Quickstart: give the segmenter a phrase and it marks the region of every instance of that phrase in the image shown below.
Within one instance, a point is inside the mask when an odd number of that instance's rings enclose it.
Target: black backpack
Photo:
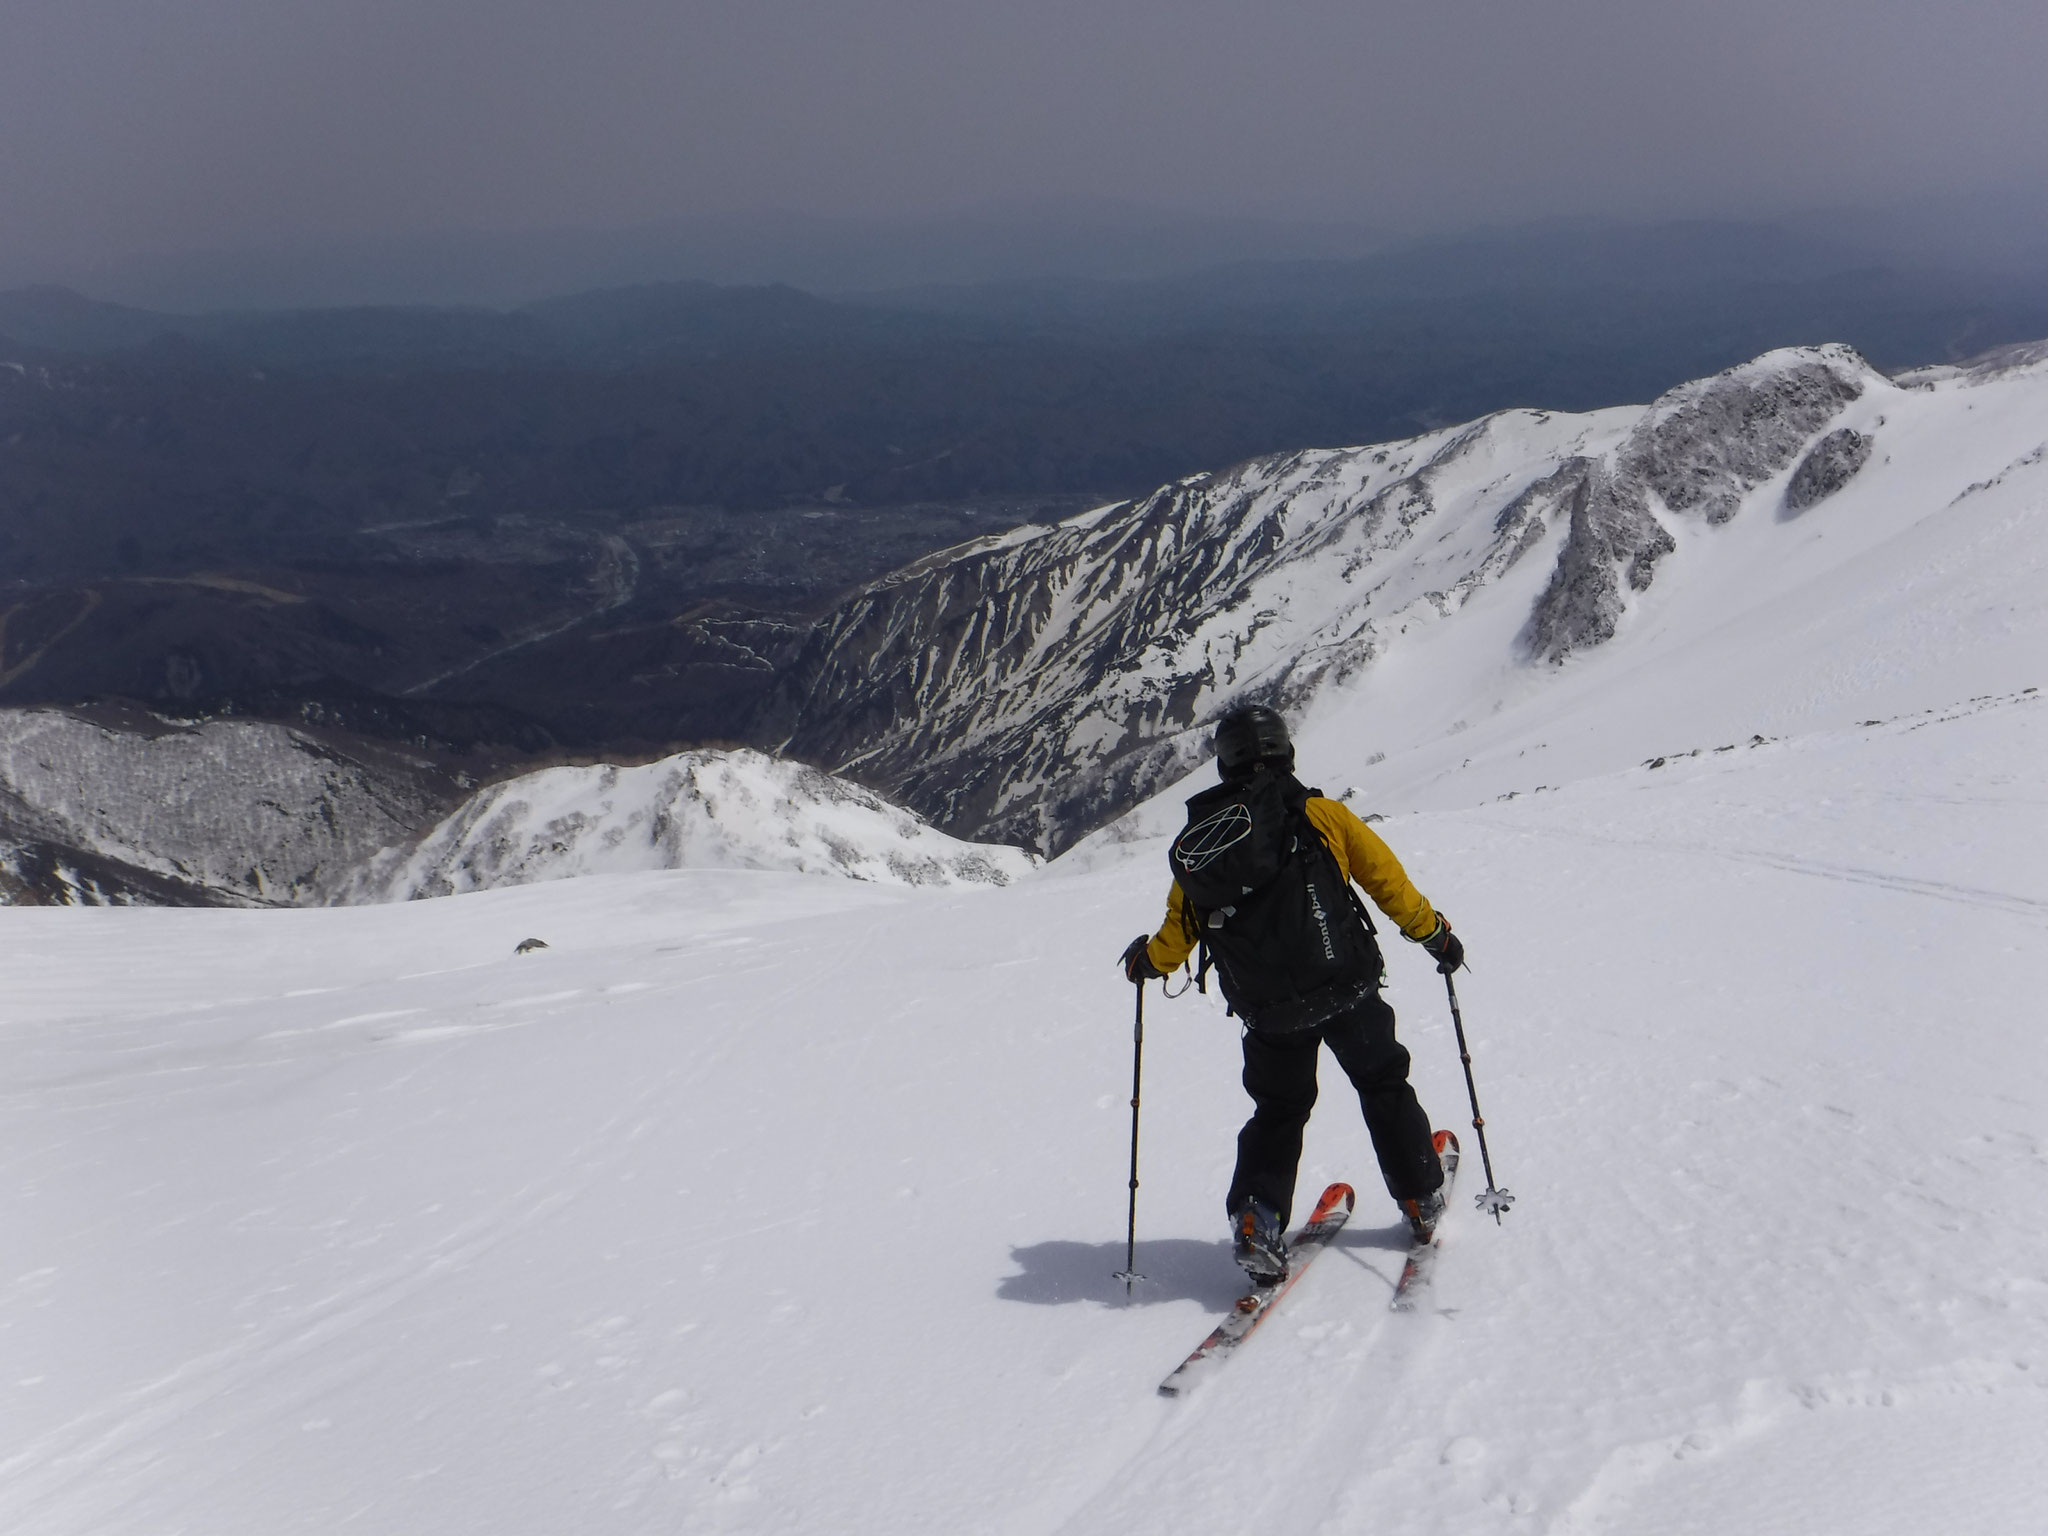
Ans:
[[[1277,1032],[1315,1027],[1379,984],[1383,963],[1369,916],[1304,807],[1316,791],[1305,788],[1289,774],[1262,769],[1247,780],[1219,785],[1188,800],[1188,823],[1168,850],[1170,864],[1204,950],[1198,974],[1215,965],[1231,1010],[1255,1028]]]

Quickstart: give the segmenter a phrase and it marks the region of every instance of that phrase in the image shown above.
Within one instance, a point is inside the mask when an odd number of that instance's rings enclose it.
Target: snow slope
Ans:
[[[425,903],[312,911],[12,910],[1,1151],[11,1262],[0,1296],[0,1526],[36,1536],[157,1532],[1155,1532],[1260,1528],[1417,1532],[2034,1531],[2048,1383],[2048,1072],[2035,1004],[2048,982],[2048,825],[2039,788],[2048,710],[2030,694],[1618,773],[1498,805],[1394,818],[1383,828],[1427,890],[1456,912],[1478,968],[1461,986],[1500,1172],[1521,1202],[1504,1227],[1453,1215],[1432,1310],[1395,1319],[1383,1309],[1400,1254],[1354,1108],[1333,1088],[1311,1126],[1302,1187],[1350,1177],[1366,1195],[1354,1228],[1229,1371],[1185,1404],[1152,1390],[1235,1292],[1218,1207],[1239,1117],[1234,1030],[1210,999],[1150,1000],[1138,1298],[1120,1301],[1130,993],[1109,962],[1159,901],[1162,850],[991,890],[916,889],[730,869],[593,877]],[[1434,974],[1400,946],[1393,983],[1426,1104],[1461,1126],[1459,1072]]]
[[[430,897],[581,875],[690,867],[786,870],[908,885],[967,883],[1004,885],[1033,868],[1036,858],[1016,848],[962,843],[857,785],[755,751],[694,751],[635,767],[561,767],[527,774],[481,790],[426,835],[416,849],[371,862],[349,895],[357,901]]]

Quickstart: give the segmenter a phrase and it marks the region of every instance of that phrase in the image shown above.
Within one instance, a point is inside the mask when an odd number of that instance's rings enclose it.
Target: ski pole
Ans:
[[[1507,1190],[1496,1188],[1485,1133],[1485,1122],[1478,1102],[1472,1069],[1471,1057],[1462,1025],[1461,1013],[1452,975],[1446,972],[1445,979],[1448,997],[1473,1114],[1472,1125],[1477,1134],[1488,1188],[1477,1198],[1476,1205],[1494,1216],[1498,1226],[1503,1212],[1512,1205],[1514,1197]]]
[[[1138,1180],[1140,1088],[1142,1067],[1144,983],[1140,981],[1135,984],[1134,1052],[1132,1095],[1130,1101],[1132,1113],[1126,1267],[1112,1276],[1124,1281],[1128,1298],[1137,1279],[1146,1278],[1135,1270],[1135,1211]]]

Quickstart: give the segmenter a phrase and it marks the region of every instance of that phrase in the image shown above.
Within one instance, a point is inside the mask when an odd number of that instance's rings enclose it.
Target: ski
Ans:
[[[1290,1245],[1288,1272],[1275,1286],[1256,1288],[1236,1302],[1233,1311],[1157,1388],[1161,1396],[1176,1397],[1188,1392],[1198,1381],[1251,1336],[1279,1300],[1291,1289],[1313,1260],[1344,1226],[1356,1204],[1354,1190],[1344,1183],[1333,1183],[1325,1190],[1306,1223]]]
[[[1390,1305],[1393,1311],[1409,1311],[1414,1309],[1420,1292],[1428,1287],[1439,1252],[1441,1224],[1429,1242],[1411,1244]],[[1460,1158],[1459,1146],[1454,1133],[1445,1130],[1434,1133],[1434,1143],[1444,1170],[1443,1192],[1447,1214]]]

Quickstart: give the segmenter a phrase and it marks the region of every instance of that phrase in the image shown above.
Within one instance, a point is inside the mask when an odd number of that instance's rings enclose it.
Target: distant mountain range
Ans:
[[[483,775],[567,756],[633,756],[767,739],[817,622],[871,581],[937,550],[1131,499],[1198,473],[1320,444],[1399,442],[1512,408],[1587,411],[1645,399],[1783,344],[1846,340],[1882,370],[1946,361],[2048,331],[2048,261],[1963,272],[1875,261],[1867,244],[1761,225],[1558,225],[1307,260],[1247,261],[1133,278],[1040,278],[826,297],[785,286],[643,285],[491,308],[374,308],[172,314],[106,304],[52,288],[0,293],[0,706],[116,704],[335,728],[437,754]]]
[[[806,622],[760,633],[704,630],[760,681],[739,717],[741,740],[865,788],[717,755],[645,769],[560,768],[514,777],[511,767],[564,754],[544,735],[504,750],[526,718],[480,706],[340,696],[286,724],[59,709],[0,711],[0,881],[15,899],[315,902],[377,892],[428,893],[704,856],[747,863],[806,849],[841,871],[932,867],[928,878],[973,878],[990,856],[929,839],[866,793],[873,789],[953,838],[1057,854],[1113,825],[1204,761],[1212,722],[1236,703],[1264,700],[1312,722],[1342,693],[1346,719],[1372,724],[1377,689],[1400,701],[1342,760],[1367,795],[1511,793],[1620,766],[1597,752],[1730,745],[1750,733],[1842,724],[1844,710],[1926,708],[1913,679],[1962,657],[2004,687],[2030,686],[2041,650],[1999,585],[2030,582],[2030,543],[2009,546],[2048,488],[2048,342],[1890,377],[1844,346],[1782,349],[1636,405],[1580,414],[1516,409],[1401,441],[1262,457],[1059,521],[1004,530],[903,565]],[[1942,627],[1916,625],[1900,571],[1943,586]],[[1559,733],[1530,749],[1514,722],[1538,702]],[[1641,678],[1692,671],[1701,692],[1644,691]],[[1842,656],[1868,653],[1879,694],[1842,675]],[[813,808],[786,828],[761,808],[780,795]],[[888,846],[834,830],[839,805]],[[745,826],[718,831],[720,800],[745,807]],[[224,597],[291,608],[284,597],[223,589]],[[526,663],[505,655],[507,690]]]

